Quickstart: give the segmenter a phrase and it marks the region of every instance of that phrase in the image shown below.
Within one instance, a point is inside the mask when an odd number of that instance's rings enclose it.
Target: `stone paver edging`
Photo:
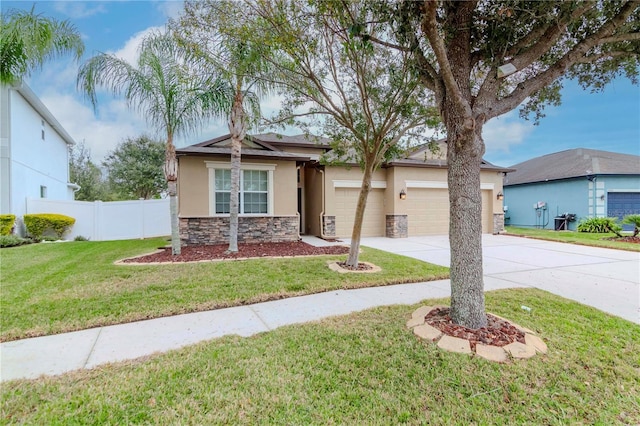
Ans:
[[[517,359],[525,359],[533,357],[537,353],[546,354],[548,350],[547,346],[541,338],[536,336],[534,332],[496,315],[490,314],[496,317],[508,322],[513,326],[525,333],[525,344],[517,342],[501,347],[491,345],[477,344],[474,353],[468,340],[445,335],[439,330],[426,323],[425,319],[426,315],[434,309],[442,307],[443,306],[422,306],[414,311],[411,318],[406,323],[407,327],[413,330],[414,334],[422,339],[436,343],[439,348],[447,351],[461,353],[474,354],[490,361],[502,363],[507,362],[510,358]]]

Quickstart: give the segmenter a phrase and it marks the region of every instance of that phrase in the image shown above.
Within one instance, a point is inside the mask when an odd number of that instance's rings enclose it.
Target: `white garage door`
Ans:
[[[360,190],[359,188],[336,188],[336,236],[340,238],[350,238],[352,233],[357,202]],[[384,189],[372,189],[369,194],[366,207],[363,221],[362,232],[362,237],[380,236],[384,236],[386,227],[385,222],[384,195]]]
[[[434,235],[444,235],[448,233],[449,221],[449,202],[447,189],[431,189],[411,188],[407,193],[407,197],[406,202],[409,203],[408,212],[408,236]],[[491,191],[482,191],[482,233],[491,233],[493,218],[491,199]]]

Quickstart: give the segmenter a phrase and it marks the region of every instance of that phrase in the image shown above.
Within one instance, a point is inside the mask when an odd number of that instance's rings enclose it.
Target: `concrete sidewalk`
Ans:
[[[230,334],[248,336],[286,325],[306,322],[362,310],[377,306],[397,304],[414,304],[426,299],[450,296],[450,285],[448,280],[350,290],[341,290],[244,306],[168,317],[4,343],[0,344],[0,381],[59,374],[70,371],[159,353]],[[640,255],[635,253],[504,236],[485,235],[484,240],[485,290],[519,287],[536,287],[592,306],[640,324]],[[364,238],[361,245],[373,247],[442,265],[449,265],[448,237],[415,237],[406,239]]]

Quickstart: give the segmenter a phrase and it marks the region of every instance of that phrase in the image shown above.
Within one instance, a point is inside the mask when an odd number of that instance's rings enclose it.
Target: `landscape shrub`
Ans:
[[[0,235],[0,248],[13,247],[33,243],[33,240],[15,235]]]
[[[639,233],[640,235],[640,214],[632,214],[624,217],[622,223],[625,224],[629,224],[634,225],[634,231],[633,235],[634,237],[638,236]]]
[[[41,240],[45,232],[49,230],[53,231],[59,240],[63,236],[75,222],[74,218],[65,215],[57,214],[41,213],[43,214],[28,214],[24,215],[24,221],[28,234],[37,240]]]
[[[91,240],[87,237],[85,237],[81,235],[77,235],[74,239],[74,241],[88,241]]]
[[[12,214],[2,214],[0,217],[0,235],[5,236],[10,235],[14,226],[15,222],[16,216]]]
[[[577,232],[594,233],[603,233],[612,232],[619,236],[622,228],[617,222],[617,218],[609,217],[596,217],[592,218],[583,219],[577,226]]]

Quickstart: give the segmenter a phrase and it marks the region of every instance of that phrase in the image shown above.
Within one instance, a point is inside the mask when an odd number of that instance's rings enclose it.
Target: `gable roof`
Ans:
[[[254,136],[246,135],[243,141],[243,147],[241,153],[242,157],[247,158],[266,158],[278,160],[299,161],[311,161],[310,157],[299,154],[286,152],[281,150],[273,144],[269,143]],[[175,150],[178,156],[193,154],[202,155],[220,155],[231,156],[231,148],[230,144],[231,138],[230,133],[223,136],[205,141],[200,143]]]
[[[591,176],[592,175],[640,175],[640,156],[581,148],[576,148],[538,157],[512,166],[516,171],[508,175],[505,179],[504,186]]]
[[[29,104],[60,136],[64,140],[67,145],[74,145],[75,141],[68,133],[53,115],[51,112],[42,102],[26,83],[20,81],[3,87],[3,90],[13,89],[19,93]]]
[[[296,161],[317,161],[317,156],[286,152],[280,147],[309,148],[317,148],[331,151],[330,139],[318,136],[301,134],[293,136],[280,135],[275,133],[268,133],[255,135],[246,135],[243,141],[242,156],[249,158],[267,158]],[[446,138],[437,141],[441,151],[437,153],[431,153],[427,144],[418,148],[410,153],[407,157],[393,160],[382,165],[383,168],[396,167],[443,168],[447,168],[446,151]],[[176,150],[177,155],[231,155],[230,145],[231,137],[229,133],[200,143]],[[512,169],[495,165],[483,160],[481,164],[481,170],[493,170],[505,173],[512,172]],[[358,164],[352,161],[345,161],[344,165],[354,166]]]

